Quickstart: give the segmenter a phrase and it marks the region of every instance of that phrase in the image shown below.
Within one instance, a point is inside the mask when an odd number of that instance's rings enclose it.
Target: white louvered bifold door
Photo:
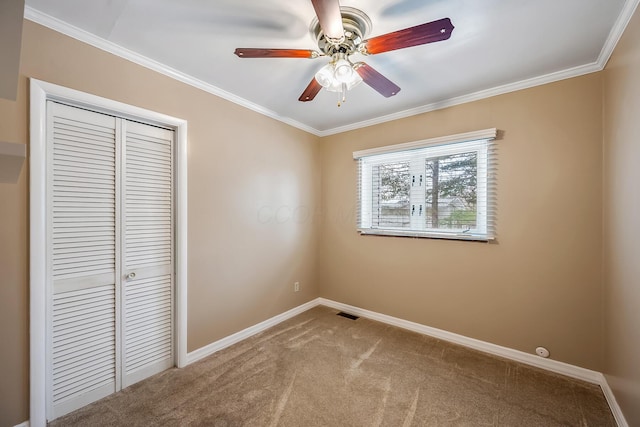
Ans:
[[[48,418],[52,419],[114,392],[118,387],[116,376],[116,251],[116,118],[55,103],[48,102],[48,137],[49,157],[48,186],[49,209],[48,222],[50,243],[49,260],[50,294],[48,348],[49,365],[48,380]]]
[[[48,208],[47,257],[48,278],[47,285],[47,419],[54,419],[174,365],[173,335],[174,289],[173,172],[173,131],[49,101],[47,105],[47,204]]]
[[[130,121],[125,124],[126,142],[124,146],[124,175],[126,179],[123,207],[123,263],[126,280],[123,285],[123,361],[122,380],[125,387],[151,375],[173,366],[173,276],[174,267],[173,256],[173,131]]]

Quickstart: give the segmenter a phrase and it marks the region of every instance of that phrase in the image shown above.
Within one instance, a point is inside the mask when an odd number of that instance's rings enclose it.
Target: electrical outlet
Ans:
[[[298,292],[300,289],[300,284],[299,282],[295,282],[294,285],[294,292]]]

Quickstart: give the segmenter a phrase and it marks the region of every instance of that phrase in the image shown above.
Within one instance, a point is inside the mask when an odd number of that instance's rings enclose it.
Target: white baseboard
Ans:
[[[562,362],[543,358],[517,350],[505,347],[435,328],[416,323],[323,298],[319,298],[319,304],[362,317],[388,324],[481,351],[487,353],[533,366],[570,377],[586,381],[600,386],[619,427],[629,427],[611,389],[605,377],[602,373]]]
[[[621,427],[629,427],[629,426],[618,403],[612,390],[609,385],[605,375],[602,375],[602,381],[600,385],[613,414],[618,426]]]
[[[318,305],[322,305],[352,314],[426,335],[494,355],[595,384],[600,386],[619,427],[628,427],[626,420],[604,375],[600,372],[594,371],[551,359],[547,359],[531,354],[424,325],[324,298],[317,298],[295,308],[205,346],[187,354],[187,364],[192,363],[265,330]],[[28,427],[28,422],[25,422],[18,427]]]
[[[416,332],[491,354],[520,362],[599,385],[602,375],[598,372],[554,360],[542,358],[538,356],[461,335],[394,317],[353,306],[326,299],[320,297],[320,304],[356,315]]]
[[[319,297],[306,303],[252,326],[233,334],[207,345],[191,352],[187,353],[186,360],[187,365],[197,361],[214,353],[276,325],[284,321],[308,310],[320,304]]]
[[[243,330],[207,345],[187,354],[186,360],[188,365],[278,324],[310,309],[317,306],[322,305],[352,314],[440,339],[491,354],[592,383],[600,386],[619,427],[629,427],[605,376],[601,373],[554,360],[543,358],[517,350],[475,339],[402,319],[323,298],[317,298]],[[28,420],[14,427],[30,427]]]

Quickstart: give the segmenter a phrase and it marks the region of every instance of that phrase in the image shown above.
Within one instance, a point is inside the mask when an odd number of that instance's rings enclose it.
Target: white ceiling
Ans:
[[[399,94],[386,99],[367,85],[361,84],[348,93],[346,103],[337,108],[337,94],[322,90],[312,102],[301,103],[298,98],[316,72],[329,59],[240,59],[233,54],[235,47],[318,49],[308,31],[315,14],[310,0],[82,0],[26,0],[25,17],[160,71],[315,134],[324,135],[418,113],[602,69],[639,0],[341,0],[341,5],[362,9],[372,20],[371,37],[449,16],[455,28],[450,40],[364,57],[354,54],[354,59],[363,60],[401,87]]]

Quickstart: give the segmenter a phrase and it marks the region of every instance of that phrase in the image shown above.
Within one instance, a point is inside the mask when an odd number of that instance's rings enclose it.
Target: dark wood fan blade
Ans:
[[[453,31],[454,27],[449,18],[444,18],[439,20],[404,29],[369,39],[362,43],[365,47],[366,53],[375,54],[430,43],[449,39]]]
[[[386,97],[390,97],[395,95],[402,89],[370,66],[364,63],[358,63],[356,67],[355,66],[357,72],[366,84],[367,84],[382,95]]]
[[[309,84],[300,97],[298,101],[305,102],[312,101],[322,88],[322,86],[318,83],[314,77]]]
[[[340,9],[340,5],[338,0],[312,0],[312,3],[324,34],[328,39],[338,40],[344,38],[344,30],[342,21],[342,17]]]
[[[314,58],[319,55],[314,50],[291,49],[279,49],[257,48],[237,48],[234,52],[239,58]]]

